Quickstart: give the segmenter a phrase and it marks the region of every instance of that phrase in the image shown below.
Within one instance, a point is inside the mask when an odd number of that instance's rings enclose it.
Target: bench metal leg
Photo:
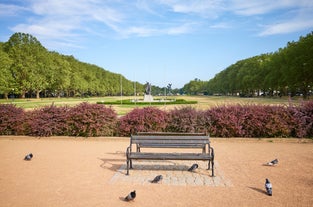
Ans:
[[[212,162],[211,160],[212,166],[211,165],[212,168],[212,177],[214,177],[214,156],[215,158],[214,150],[215,149],[211,148],[212,149],[211,154],[212,158]]]
[[[129,175],[129,162],[131,162],[127,159],[126,163],[127,161],[127,171],[126,175]]]

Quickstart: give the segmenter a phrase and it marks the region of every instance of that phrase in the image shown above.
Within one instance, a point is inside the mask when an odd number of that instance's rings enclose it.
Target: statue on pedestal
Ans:
[[[152,83],[146,82],[145,89],[145,94],[147,95],[151,95],[151,84]]]
[[[145,87],[144,102],[153,102],[153,98],[151,94],[151,83],[147,82],[146,83]]]

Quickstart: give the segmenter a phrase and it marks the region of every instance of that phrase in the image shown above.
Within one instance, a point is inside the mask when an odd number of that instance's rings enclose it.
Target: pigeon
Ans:
[[[198,168],[198,164],[194,164],[187,170],[191,172]]]
[[[272,161],[267,163],[267,165],[272,166],[278,164],[278,159],[276,159],[272,160]]]
[[[130,201],[135,199],[136,195],[136,191],[135,190],[131,192],[125,197],[124,201],[125,200],[126,201]]]
[[[152,183],[157,183],[161,181],[162,181],[163,177],[162,175],[159,175],[155,177],[151,182]]]
[[[268,179],[266,178],[265,186],[267,194],[270,196],[272,196],[272,185]]]
[[[32,159],[33,155],[32,153],[29,154],[24,157],[24,160],[29,161]]]

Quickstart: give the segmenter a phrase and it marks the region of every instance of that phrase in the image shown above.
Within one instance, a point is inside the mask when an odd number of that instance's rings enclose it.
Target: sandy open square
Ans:
[[[174,162],[170,161],[144,162],[134,161],[134,169],[130,171],[130,175],[126,176],[125,166],[126,162],[125,152],[129,142],[129,138],[74,138],[60,137],[42,138],[1,136],[0,141],[0,207],[15,206],[37,206],[41,207],[60,206],[86,207],[95,206],[149,206],[153,207],[174,206],[303,206],[312,206],[313,200],[313,142],[309,140],[285,139],[222,139],[212,138],[212,145],[215,150],[215,177],[210,177],[210,172],[205,169],[206,163],[202,161],[198,162],[200,167],[193,174],[185,170],[194,162],[186,161]],[[273,185],[273,197],[267,196],[264,189],[265,178],[269,178]],[[133,202],[126,202],[122,199],[132,190],[136,190],[137,196]],[[165,175],[163,182],[158,184],[151,184],[149,181],[159,174]],[[264,166],[263,164],[277,157],[280,163],[276,166]],[[23,161],[24,156],[28,153],[34,153],[32,161]]]

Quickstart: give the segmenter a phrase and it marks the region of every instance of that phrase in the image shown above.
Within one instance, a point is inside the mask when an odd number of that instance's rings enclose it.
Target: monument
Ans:
[[[147,82],[146,83],[145,87],[144,102],[153,102],[153,96],[151,94],[151,83]]]

